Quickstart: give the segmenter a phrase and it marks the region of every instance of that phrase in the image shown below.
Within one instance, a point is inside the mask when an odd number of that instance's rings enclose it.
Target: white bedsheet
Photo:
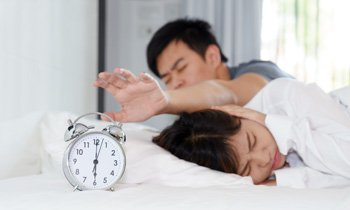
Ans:
[[[302,209],[313,210],[324,210],[349,209],[350,205],[350,188],[326,189],[322,189],[314,190],[310,189],[296,190],[298,189],[246,185],[220,186],[196,187],[177,187],[158,184],[119,184],[116,191],[112,192],[106,191],[81,191],[72,192],[72,188],[64,179],[64,177],[57,174],[42,174],[3,180],[0,183],[1,188],[0,192],[1,208],[6,210],[15,209],[51,210],[60,209],[64,210],[121,209],[151,209],[155,210],[168,209],[189,209],[193,210],[214,209],[254,209],[269,210],[273,209],[296,210]]]
[[[67,119],[77,117],[68,113],[36,113],[8,122],[0,123],[0,209],[31,209],[35,210],[62,209],[68,210],[111,209],[202,209],[304,209],[331,210],[342,209],[350,209],[350,187],[346,187],[323,189],[296,189],[279,187],[253,186],[250,179],[214,171],[178,159],[150,142],[155,133],[148,130],[150,128],[137,124],[129,124],[123,125],[127,135],[126,149],[127,163],[126,173],[122,182],[117,185],[115,192],[103,191],[72,191],[72,187],[66,180],[61,169],[61,163],[64,150],[68,144],[62,140]],[[92,123],[102,128],[108,123],[88,119],[85,123]],[[13,134],[18,131],[18,135]]]

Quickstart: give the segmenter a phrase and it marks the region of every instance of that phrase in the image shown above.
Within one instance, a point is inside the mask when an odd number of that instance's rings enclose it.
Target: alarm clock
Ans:
[[[122,124],[116,122],[106,114],[96,112],[85,114],[79,117],[73,122],[69,118],[68,123],[69,124],[64,136],[65,141],[72,141],[65,150],[62,165],[64,174],[68,181],[74,188],[74,190],[114,190],[114,185],[119,181],[120,181],[125,171],[126,163],[126,158],[123,146],[126,140],[126,136],[122,128]],[[77,122],[81,119],[89,115],[98,115],[103,116],[111,122],[111,124],[99,131],[93,129],[96,127]]]

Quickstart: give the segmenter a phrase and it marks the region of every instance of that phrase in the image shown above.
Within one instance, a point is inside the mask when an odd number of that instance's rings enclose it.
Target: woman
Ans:
[[[174,124],[163,131],[159,136],[155,137],[153,141],[180,158],[217,170],[252,177],[254,184],[276,184],[280,186],[303,187],[323,187],[345,185],[350,185],[350,114],[343,104],[338,103],[314,84],[308,85],[290,79],[277,79],[265,86],[244,108],[234,105],[216,107],[212,110],[206,110],[190,113],[184,113]]]

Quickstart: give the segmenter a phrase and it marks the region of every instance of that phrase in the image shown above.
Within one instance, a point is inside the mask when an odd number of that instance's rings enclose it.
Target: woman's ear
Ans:
[[[220,65],[222,61],[221,60],[221,56],[219,47],[216,45],[212,44],[208,46],[206,51],[205,54],[205,61],[209,64],[216,68]]]

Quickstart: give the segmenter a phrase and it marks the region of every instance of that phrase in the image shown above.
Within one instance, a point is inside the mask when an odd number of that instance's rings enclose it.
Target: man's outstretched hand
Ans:
[[[102,88],[111,94],[121,106],[121,110],[118,112],[109,112],[105,113],[117,121],[122,122],[138,122],[146,120],[155,115],[161,114],[168,104],[168,99],[164,91],[160,87],[157,81],[147,73],[142,73],[137,77],[129,71],[121,68],[117,68],[112,72],[101,72],[98,76],[93,86]]]

